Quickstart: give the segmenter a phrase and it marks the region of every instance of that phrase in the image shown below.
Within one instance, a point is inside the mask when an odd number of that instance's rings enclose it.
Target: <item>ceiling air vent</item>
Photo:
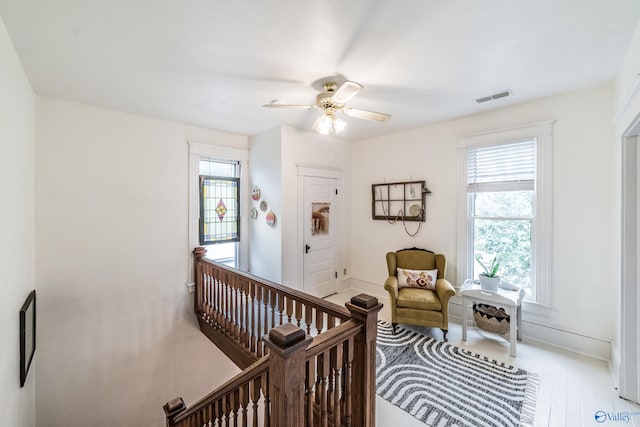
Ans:
[[[507,97],[512,95],[511,90],[506,90],[501,92],[487,96],[475,99],[476,103],[482,103],[497,99]]]

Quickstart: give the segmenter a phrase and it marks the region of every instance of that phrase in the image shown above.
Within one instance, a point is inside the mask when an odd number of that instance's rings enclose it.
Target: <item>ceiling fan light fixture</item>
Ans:
[[[331,114],[323,114],[316,120],[313,126],[313,130],[314,130],[321,134],[325,135],[336,134],[341,132],[346,127],[347,123]]]

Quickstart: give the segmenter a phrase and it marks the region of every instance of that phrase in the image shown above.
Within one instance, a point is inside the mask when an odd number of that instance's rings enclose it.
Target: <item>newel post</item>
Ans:
[[[351,313],[352,319],[363,324],[362,332],[354,337],[354,349],[352,382],[353,386],[352,395],[352,427],[375,427],[376,375],[376,344],[378,312],[382,309],[383,305],[378,302],[377,298],[364,294],[360,294],[352,298],[345,306]]]
[[[200,309],[200,305],[201,297],[203,294],[203,287],[202,266],[201,262],[202,258],[206,255],[207,249],[204,247],[197,247],[193,250],[194,260],[194,277],[195,283],[194,306],[194,310],[197,314]]]
[[[303,330],[290,323],[286,323],[270,330],[268,335],[263,336],[263,340],[269,348],[269,388],[271,407],[271,425],[281,427],[298,427],[304,425],[305,385],[305,350],[312,340]]]
[[[186,406],[182,398],[178,397],[166,403],[163,407],[166,417],[166,423],[167,427],[170,427],[174,425],[173,419],[178,415],[186,410]]]

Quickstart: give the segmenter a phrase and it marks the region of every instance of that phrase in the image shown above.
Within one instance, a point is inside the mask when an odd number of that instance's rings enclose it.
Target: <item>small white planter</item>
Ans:
[[[498,292],[498,288],[500,283],[500,278],[499,276],[493,277],[488,277],[483,274],[479,274],[479,278],[481,286],[482,289],[485,290],[493,292]]]

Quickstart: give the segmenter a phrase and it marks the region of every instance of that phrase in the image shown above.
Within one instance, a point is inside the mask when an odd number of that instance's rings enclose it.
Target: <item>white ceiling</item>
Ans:
[[[35,91],[40,94],[247,135],[285,124],[309,129],[319,112],[315,110],[264,109],[260,106],[273,100],[296,104],[311,104],[323,78],[330,76],[357,81],[366,87],[348,105],[393,115],[388,123],[371,122],[349,117],[345,138],[357,140],[502,107],[567,90],[598,83],[614,78],[640,16],[640,0],[394,0],[312,0],[0,0],[0,13]],[[478,105],[473,99],[511,88],[513,97]]]

